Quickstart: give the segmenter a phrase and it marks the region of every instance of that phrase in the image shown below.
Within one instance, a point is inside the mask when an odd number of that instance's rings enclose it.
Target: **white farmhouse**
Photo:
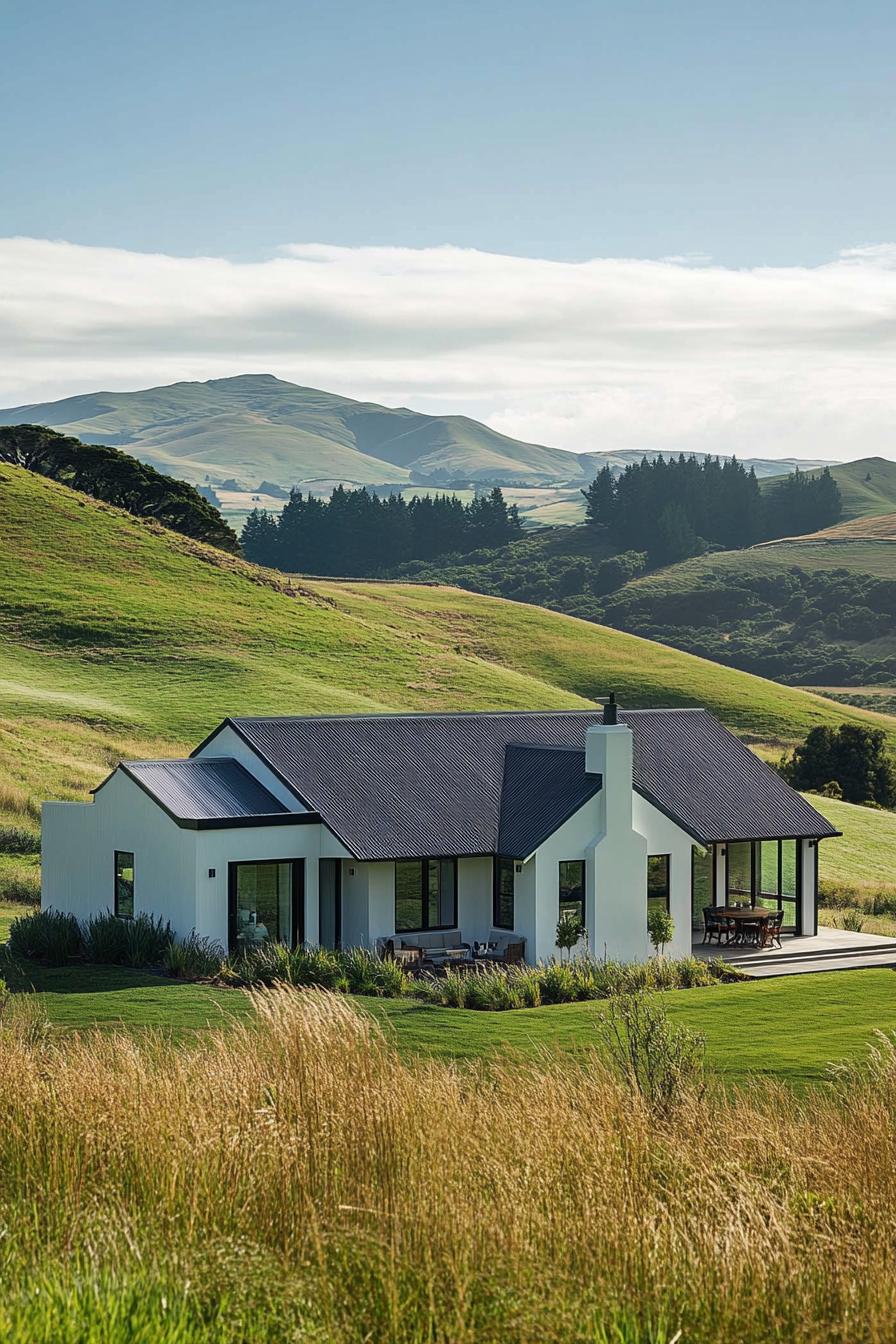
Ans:
[[[824,818],[705,710],[680,709],[617,710],[613,697],[603,709],[579,711],[228,718],[185,760],[120,763],[87,803],[46,803],[43,810],[43,905],[84,917],[110,909],[127,918],[143,911],[165,919],[181,938],[194,931],[233,950],[268,939],[328,946],[452,948],[461,944],[497,943],[532,962],[554,956],[557,918],[566,910],[580,917],[592,952],[631,962],[648,956],[647,907],[661,903],[674,917],[673,955],[687,955],[704,907],[737,903],[780,911],[784,931],[814,935],[817,925],[817,843],[836,832]]]

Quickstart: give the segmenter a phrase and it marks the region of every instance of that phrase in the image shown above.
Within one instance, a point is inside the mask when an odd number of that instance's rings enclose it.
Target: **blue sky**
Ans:
[[[0,405],[36,403],[75,393],[262,372],[364,399],[474,416],[513,436],[578,450],[648,448],[836,459],[895,454],[892,389],[896,383],[895,7],[892,3],[638,2],[329,3],[66,0],[11,0],[3,14],[0,137]]]
[[[0,114],[5,132],[0,147],[0,232],[173,253],[255,257],[289,242],[423,246],[448,243],[498,252],[559,259],[707,254],[726,266],[818,264],[848,246],[892,241],[895,209],[893,76],[896,6],[880,3],[590,3],[573,0],[502,3],[312,3],[158,0],[144,6],[99,0],[14,0],[4,15]]]

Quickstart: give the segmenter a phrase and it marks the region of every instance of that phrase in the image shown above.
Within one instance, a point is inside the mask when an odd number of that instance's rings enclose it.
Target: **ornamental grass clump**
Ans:
[[[137,968],[164,965],[173,939],[170,925],[161,919],[145,913],[126,919],[107,911],[102,914],[89,917],[82,925],[83,950],[86,960],[102,964],[125,965]]]
[[[9,931],[8,946],[10,952],[14,957],[36,960],[51,966],[63,966],[82,951],[82,935],[80,926],[73,915],[49,909],[37,911],[17,917],[12,923]]]
[[[67,1036],[0,1029],[0,1224],[4,1228],[0,1337],[13,1343],[162,1344],[366,1344],[584,1344],[720,1343],[887,1344],[896,1318],[896,1045],[880,1038],[870,1059],[838,1071],[827,1085],[804,1091],[761,1079],[731,1090],[703,1075],[698,1047],[668,1033],[661,1017],[646,1020],[641,1000],[613,1000],[603,1011],[617,1017],[623,1052],[612,1057],[605,1023],[575,1054],[497,1055],[465,1066],[398,1052],[372,1017],[339,994],[285,987],[251,992],[252,1017],[193,1035],[187,1044],[106,1031]]]
[[[200,936],[194,931],[184,939],[171,941],[166,948],[163,964],[168,974],[175,978],[192,981],[213,979],[220,975],[225,958],[224,949],[213,940]]]

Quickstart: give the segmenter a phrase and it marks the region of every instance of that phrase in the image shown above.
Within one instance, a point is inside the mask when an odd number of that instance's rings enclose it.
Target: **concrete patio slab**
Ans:
[[[860,933],[820,926],[817,935],[783,935],[781,948],[772,948],[760,951],[753,947],[706,945],[697,937],[693,944],[693,955],[705,959],[720,957],[752,977],[759,978],[824,971],[896,966],[896,938]]]

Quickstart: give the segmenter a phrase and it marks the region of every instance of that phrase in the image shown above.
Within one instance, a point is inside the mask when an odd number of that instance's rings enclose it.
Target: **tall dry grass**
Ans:
[[[326,991],[276,989],[255,994],[256,1018],[248,1025],[202,1036],[189,1049],[122,1035],[55,1039],[30,1021],[0,1028],[0,1337],[17,1344],[211,1341],[246,1344],[264,1340],[473,1344],[670,1341],[680,1329],[682,1341],[886,1341],[896,1331],[896,1055],[884,1042],[873,1065],[851,1071],[805,1099],[767,1083],[734,1094],[684,1089],[674,1110],[656,1115],[623,1075],[614,1076],[597,1051],[570,1058],[507,1059],[472,1067],[402,1059],[365,1014]]]

